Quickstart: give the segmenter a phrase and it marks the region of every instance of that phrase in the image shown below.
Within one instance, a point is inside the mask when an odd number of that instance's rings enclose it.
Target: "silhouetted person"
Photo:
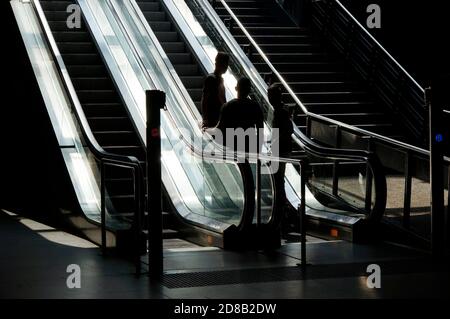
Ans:
[[[278,146],[279,150],[279,156],[287,158],[291,156],[292,150],[292,135],[294,131],[290,113],[285,109],[282,98],[282,91],[280,87],[276,85],[272,85],[268,90],[268,95],[269,101],[274,108],[274,111],[272,125],[272,148]],[[286,196],[284,184],[286,165],[285,163],[280,162],[277,172],[274,174],[277,192],[277,204],[279,208],[283,208],[286,202]]]
[[[226,130],[231,128],[235,130],[241,128],[245,131],[251,128],[258,129],[262,129],[264,124],[264,115],[259,105],[248,97],[251,91],[251,83],[249,79],[245,77],[241,77],[238,81],[236,88],[237,92],[237,98],[232,100],[225,104],[223,106],[221,110],[220,119],[217,127],[222,131],[224,139],[224,144],[227,145],[226,136]],[[247,153],[249,149],[247,145],[245,150]],[[256,149],[256,144],[253,149]]]
[[[205,80],[203,90],[201,104],[201,109],[203,120],[202,127],[205,129],[215,127],[217,124],[219,119],[221,107],[226,103],[226,99],[223,75],[227,71],[229,64],[229,57],[226,53],[220,52],[216,55],[215,65],[215,69],[214,73],[208,75]]]

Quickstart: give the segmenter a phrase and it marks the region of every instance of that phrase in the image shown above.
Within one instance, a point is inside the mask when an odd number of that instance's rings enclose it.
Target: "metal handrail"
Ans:
[[[371,137],[391,145],[403,148],[404,149],[424,155],[429,156],[429,151],[413,145],[399,141],[393,139],[382,135],[359,128],[353,126],[336,120],[330,119],[321,115],[308,111],[304,105],[296,95],[289,85],[278,71],[272,64],[267,56],[246,29],[225,1],[226,0],[213,0],[215,1],[219,1],[227,11],[230,16],[236,23],[242,32],[247,38],[276,77],[278,78],[294,101],[295,101],[305,115],[339,127],[358,134]],[[450,163],[450,158],[446,158],[444,159]],[[405,70],[404,72],[410,77],[411,77]],[[337,0],[336,0],[342,7],[342,4]],[[419,89],[423,90],[419,85]],[[413,82],[418,85],[416,81]],[[204,2],[206,0],[200,0]],[[366,32],[368,31],[363,28]],[[394,60],[397,64],[399,63]],[[350,13],[346,10],[350,15]]]
[[[107,152],[98,144],[93,134],[77,96],[74,88],[50,28],[47,20],[40,4],[39,0],[32,0],[32,4],[38,17],[39,23],[42,29],[45,40],[49,46],[52,57],[56,64],[56,68],[69,99],[71,110],[74,114],[78,122],[83,139],[87,146],[94,156],[100,162],[101,180],[101,209],[102,247],[106,249],[106,242],[105,199],[106,195],[104,189],[104,172],[103,167],[106,165],[123,167],[128,168],[133,170],[134,185],[144,185],[144,179],[143,171],[139,161],[136,157],[119,155]],[[137,187],[135,195],[139,204],[139,210],[135,211],[135,217],[137,232],[141,229],[140,220],[143,213],[143,200],[144,196],[141,187]]]

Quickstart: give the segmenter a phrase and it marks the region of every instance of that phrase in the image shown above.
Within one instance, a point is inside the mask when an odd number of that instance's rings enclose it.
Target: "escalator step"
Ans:
[[[178,41],[179,37],[177,32],[170,31],[172,32],[155,32],[156,37],[157,37],[160,42],[174,42]]]
[[[55,39],[56,42],[89,42],[90,40],[90,36],[88,32],[84,32],[64,31],[60,31],[58,32],[54,32],[53,35]]]
[[[98,90],[78,90],[78,97],[81,103],[116,103],[120,101],[120,99],[116,91],[114,90],[100,90],[96,89]]]
[[[59,42],[58,45],[59,50],[62,54],[69,53],[73,54],[82,53],[88,54],[91,53],[91,54],[96,52],[96,48],[94,44],[90,42]]]
[[[163,48],[166,53],[181,53],[185,52],[185,44],[182,42],[161,42],[161,44]]]
[[[167,21],[159,21],[157,22],[149,21],[149,24],[152,30],[156,32],[161,31],[171,31],[171,23]]]
[[[41,0],[40,3],[42,8],[45,12],[50,11],[66,11],[68,6],[75,3],[73,2],[75,1],[61,1],[63,0],[57,1]]]
[[[159,11],[143,11],[144,13],[145,18],[149,21],[155,22],[160,21],[164,21],[166,20],[166,16],[165,12]]]
[[[101,117],[88,117],[92,131],[108,131],[119,130],[124,131],[133,129],[128,116],[111,116],[107,117],[103,116]]]
[[[160,9],[160,5],[159,2],[153,1],[151,2],[137,1],[138,6],[140,7],[142,11],[157,11]]]
[[[48,23],[52,31],[68,31],[67,21],[48,21]],[[78,31],[83,31],[83,32],[87,31],[87,30],[83,21],[81,24],[81,28],[79,29],[76,30]]]
[[[202,76],[180,76],[181,81],[182,81],[186,88],[187,89],[203,87],[204,77]]]
[[[181,76],[196,75],[199,73],[198,66],[197,64],[179,64],[174,66],[176,70],[178,75]]]
[[[115,118],[120,117],[126,117],[126,112],[120,103],[83,103],[83,109],[87,117],[92,118],[98,118],[110,116]]]
[[[105,77],[109,76],[107,71],[103,65],[68,65],[67,67],[68,71],[72,78],[73,77],[94,77],[96,78],[101,77]]]
[[[104,77],[95,78],[91,77],[92,78],[85,78],[79,77],[77,78],[72,78],[72,82],[77,90],[113,90],[113,86],[111,82],[110,78]]]
[[[192,62],[192,57],[190,53],[169,53],[167,55],[169,59],[174,65],[179,64],[191,64]]]
[[[67,53],[62,55],[66,66],[75,65],[98,65],[102,63],[101,57],[96,53],[89,53],[77,54]]]
[[[93,133],[98,142],[104,147],[117,145],[119,143],[123,145],[133,145],[136,141],[135,131],[115,131],[94,131]]]

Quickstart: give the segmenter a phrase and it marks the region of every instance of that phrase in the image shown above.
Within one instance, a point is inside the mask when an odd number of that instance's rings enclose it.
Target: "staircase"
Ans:
[[[298,27],[274,0],[225,0],[231,9],[268,57],[275,67],[309,111],[379,134],[396,139],[404,140],[403,136],[395,126],[390,110],[376,100],[359,78],[345,63],[343,59],[328,51],[319,40],[309,29]],[[258,54],[253,54],[252,61],[263,78],[269,79],[273,77],[269,68]],[[244,48],[249,42],[247,38],[234,23],[232,33],[239,44]],[[228,11],[217,0],[215,10],[224,22],[230,18]],[[297,125],[303,130],[306,125],[305,115],[296,114],[294,119]],[[295,105],[294,101],[290,95],[285,94],[285,102],[289,105]],[[276,78],[273,83],[278,83]]]

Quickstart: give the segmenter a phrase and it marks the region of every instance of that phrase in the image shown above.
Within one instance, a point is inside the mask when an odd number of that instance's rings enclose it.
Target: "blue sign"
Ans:
[[[443,140],[444,139],[442,134],[437,134],[435,137],[436,142],[441,143]]]

